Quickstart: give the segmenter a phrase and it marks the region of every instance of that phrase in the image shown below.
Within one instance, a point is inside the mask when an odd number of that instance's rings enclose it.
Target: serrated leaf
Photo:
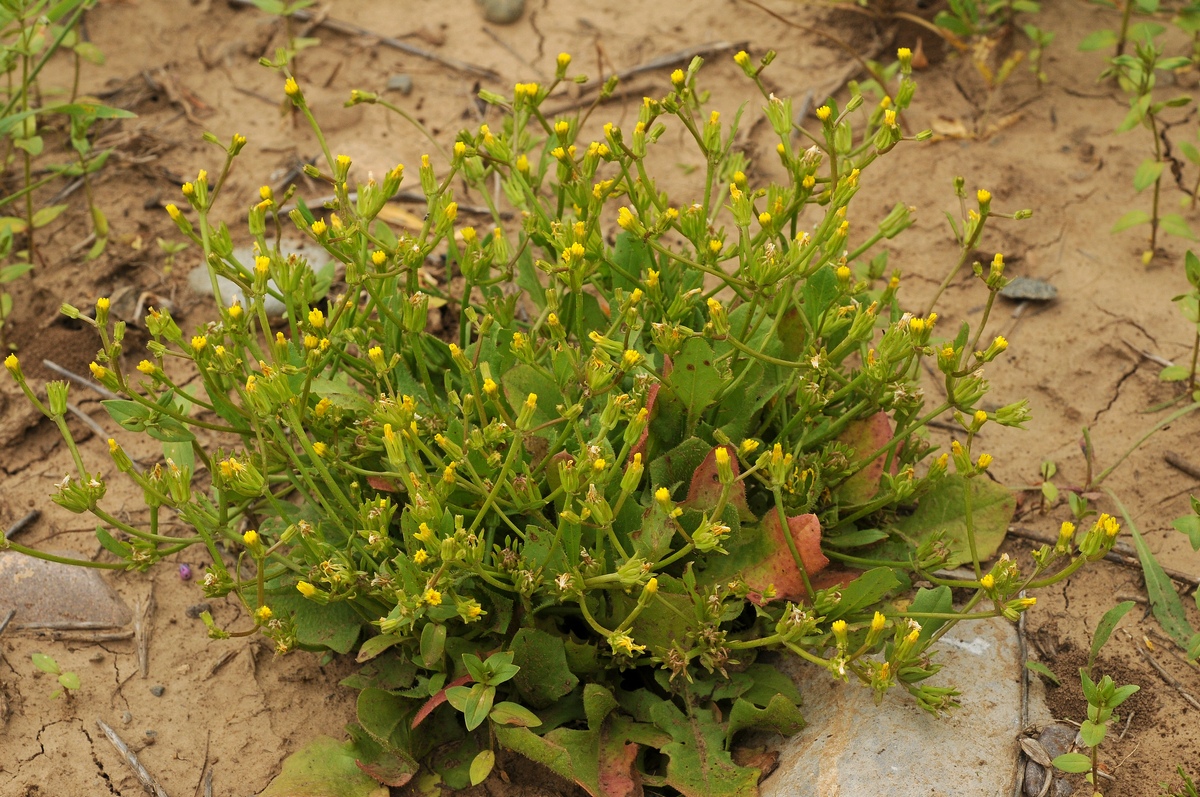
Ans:
[[[491,772],[495,764],[495,755],[492,750],[487,749],[479,752],[472,761],[469,772],[470,780],[472,786],[476,786],[483,782]]]
[[[1161,175],[1165,165],[1164,163],[1153,159],[1147,159],[1138,166],[1133,179],[1133,184],[1136,192],[1140,192],[1151,185],[1158,180]]]
[[[1049,680],[1057,686],[1061,686],[1061,681],[1056,674],[1052,671],[1043,663],[1031,660],[1025,662],[1026,668],[1041,675]]]
[[[1108,610],[1103,616],[1098,624],[1091,646],[1088,664],[1088,671],[1092,669],[1100,650],[1110,637],[1120,620],[1136,605],[1134,601],[1124,601]]]
[[[723,728],[711,711],[694,707],[687,717],[672,703],[665,701],[654,706],[650,712],[656,726],[670,734],[672,741],[661,748],[662,753],[668,757],[666,784],[676,789],[685,797],[757,797],[760,770],[736,765],[725,748]]]
[[[1052,765],[1061,771],[1069,773],[1083,773],[1091,770],[1091,759],[1086,755],[1079,753],[1067,753],[1057,757],[1052,760]]]
[[[1117,221],[1111,229],[1111,233],[1116,233],[1141,224],[1146,224],[1150,222],[1151,218],[1148,212],[1139,209],[1128,212]]]

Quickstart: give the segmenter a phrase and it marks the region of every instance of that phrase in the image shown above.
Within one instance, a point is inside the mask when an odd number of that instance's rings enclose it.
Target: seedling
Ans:
[[[73,672],[63,672],[55,659],[46,654],[40,653],[32,653],[32,661],[35,667],[45,673],[56,676],[60,689],[51,694],[51,699],[57,699],[61,694],[65,699],[70,700],[72,693],[80,688],[81,684],[79,676]]]

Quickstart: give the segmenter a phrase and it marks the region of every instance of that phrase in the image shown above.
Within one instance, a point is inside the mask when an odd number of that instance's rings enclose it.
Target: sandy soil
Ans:
[[[1016,274],[1052,280],[1060,289],[1057,302],[1025,308],[1019,319],[1006,303],[995,323],[1012,347],[990,373],[997,405],[1028,396],[1035,412],[1028,432],[986,429],[981,438],[995,458],[994,475],[1008,485],[1036,484],[1041,461],[1056,461],[1060,487],[1085,481],[1080,428],[1090,426],[1101,468],[1112,462],[1164,414],[1144,411],[1176,395],[1141,351],[1185,363],[1193,334],[1169,301],[1187,288],[1180,265],[1185,243],[1168,237],[1154,265],[1141,266],[1142,233],[1108,234],[1113,221],[1149,199],[1134,194],[1130,178],[1152,143],[1143,131],[1112,135],[1127,106],[1112,86],[1094,83],[1103,60],[1074,50],[1087,31],[1116,25],[1111,13],[1077,0],[1049,1],[1037,22],[1058,35],[1047,56],[1048,85],[1041,89],[1023,67],[991,98],[970,62],[949,57],[922,72],[910,128],[992,130],[989,135],[906,146],[867,176],[857,205],[863,231],[899,200],[920,208],[916,226],[891,243],[891,264],[904,269],[905,300],[923,308],[956,255],[942,211],[958,212],[951,179],[992,190],[997,210],[1035,209],[1031,221],[994,223],[981,246],[981,258],[1000,250]],[[111,580],[130,605],[153,594],[148,678],[140,677],[133,641],[47,641],[10,628],[0,643],[0,795],[141,794],[140,785],[95,728],[97,716],[117,729],[172,795],[198,793],[206,766],[215,768],[215,794],[249,794],[266,785],[285,756],[317,733],[338,734],[353,714],[354,691],[336,684],[353,666],[300,653],[278,659],[255,641],[211,642],[185,610],[203,599],[195,584],[181,581],[171,564],[146,577],[124,574]],[[101,260],[85,264],[76,245],[88,234],[83,196],[70,196],[71,210],[42,234],[46,263],[15,287],[14,340],[32,377],[50,377],[35,364],[45,357],[83,373],[97,346],[89,333],[55,321],[60,302],[86,306],[121,289],[150,290],[173,299],[185,329],[201,323],[213,309],[185,287],[194,250],[167,269],[155,238],[178,239],[161,207],[198,168],[218,169],[220,153],[200,140],[205,129],[226,140],[236,131],[250,138],[222,204],[237,236],[236,208],[247,206],[258,186],[320,151],[310,133],[280,115],[281,81],[256,62],[281,42],[280,25],[256,11],[233,10],[224,3],[110,0],[87,15],[87,33],[109,60],[85,73],[84,89],[139,116],[101,129],[114,158],[97,179],[97,195],[113,226],[112,242]],[[416,161],[431,145],[380,108],[341,108],[350,87],[382,91],[391,75],[408,74],[415,90],[388,97],[421,119],[445,147],[458,128],[482,122],[472,92],[551,74],[556,53],[571,51],[582,69],[609,74],[704,42],[746,43],[754,55],[773,47],[781,54],[767,74],[776,93],[801,100],[810,89],[818,100],[853,76],[854,64],[836,47],[737,0],[696,0],[639,7],[603,0],[580,6],[533,0],[522,21],[506,27],[484,25],[474,4],[409,0],[401,5],[342,0],[331,13],[366,29],[495,70],[500,79],[482,79],[364,40],[318,30],[322,44],[301,54],[300,74],[334,151],[352,155],[358,175]],[[1142,687],[1125,734],[1104,747],[1115,781],[1104,792],[1115,797],[1155,794],[1177,765],[1200,762],[1197,711],[1135,651],[1135,639],[1153,638],[1161,665],[1191,693],[1200,693],[1200,674],[1175,655],[1153,619],[1135,610],[1101,656],[1101,670]],[[92,525],[49,504],[47,493],[68,469],[69,457],[50,427],[37,421],[6,379],[0,381],[0,524],[7,526],[35,506],[46,512],[20,541],[98,556]],[[1104,484],[1122,498],[1162,563],[1200,574],[1200,558],[1168,524],[1185,510],[1196,480],[1168,467],[1162,454],[1171,449],[1200,464],[1196,443],[1200,420],[1191,416],[1172,425],[1131,456]],[[1042,594],[1026,625],[1032,653],[1070,683],[1100,615],[1119,598],[1145,596],[1140,571],[1105,562]],[[874,23],[862,16],[780,1],[772,6],[799,25],[823,25],[864,55],[915,42],[915,29]],[[731,113],[752,93],[726,50],[701,73],[717,108]],[[773,178],[776,168],[758,102],[750,102],[742,131],[753,183]],[[938,308],[947,327],[980,317],[984,294],[966,273],[949,288]],[[84,686],[71,702],[50,701],[51,679],[34,672],[29,655],[41,649],[81,675]],[[604,107],[593,118],[624,123],[634,117],[643,90],[663,91],[668,69],[634,77],[630,98]],[[656,149],[657,170],[672,193],[687,190],[691,155],[678,155],[669,135]],[[531,796],[561,792],[542,773],[514,767],[515,787],[493,778],[481,791]],[[1043,513],[1030,492],[1016,525],[1052,534],[1069,513],[1062,504]],[[114,426],[91,394],[73,388],[74,399],[129,449],[151,461],[155,452]],[[1054,716],[1079,722],[1086,710],[1076,686],[1049,691]],[[138,496],[114,479],[107,500],[112,512],[138,520]],[[72,420],[88,462],[112,475],[103,442]],[[1168,113],[1172,143],[1195,137],[1191,112]],[[223,626],[237,620],[233,602],[213,602]],[[1005,550],[1024,557],[1029,543],[1011,537]],[[66,64],[49,73],[47,83],[67,84]],[[1172,208],[1183,193],[1169,185],[1165,202]]]

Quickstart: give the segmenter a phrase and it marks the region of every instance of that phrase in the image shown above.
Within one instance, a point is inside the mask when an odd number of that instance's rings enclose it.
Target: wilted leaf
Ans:
[[[478,785],[486,779],[493,769],[495,762],[495,753],[489,749],[479,752],[473,760],[470,767],[470,781],[472,786]]]
[[[754,592],[760,596],[769,586],[774,585],[777,597],[784,600],[800,600],[805,594],[804,583],[783,531],[777,512],[769,511],[760,523],[743,526],[736,539],[727,541],[728,556],[710,555],[702,580],[706,583],[713,583],[737,576],[742,577]],[[829,561],[820,550],[821,530],[816,515],[808,514],[788,519],[788,531],[810,576],[824,570]]]
[[[693,473],[686,501],[686,507],[711,512],[717,505],[723,490],[716,463],[717,448],[713,448]],[[746,502],[745,481],[737,480],[732,485],[728,504],[736,508],[741,520],[752,520],[753,516]],[[731,472],[736,479],[740,472],[736,449],[731,445],[724,446],[729,455]]]
[[[282,771],[258,797],[387,797],[389,790],[358,768],[352,746],[326,736],[320,736],[284,760]]]
[[[838,441],[852,449],[854,459],[860,459],[881,448],[892,440],[893,433],[887,413],[879,412],[867,419],[851,422],[838,438]],[[887,453],[880,455],[865,467],[845,481],[838,490],[838,494],[843,502],[854,505],[866,503],[878,493]]]

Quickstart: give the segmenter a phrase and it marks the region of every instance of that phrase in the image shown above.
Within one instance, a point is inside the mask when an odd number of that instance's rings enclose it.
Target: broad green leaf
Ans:
[[[901,586],[893,570],[886,567],[878,567],[864,573],[841,589],[842,597],[836,606],[827,613],[826,619],[830,621],[840,618],[847,617],[876,603]]]
[[[357,716],[359,724],[368,735],[380,744],[390,748],[400,746],[407,732],[406,725],[412,718],[412,701],[382,689],[372,687],[364,689],[359,693],[357,700]]]
[[[282,770],[258,797],[387,797],[390,788],[377,782],[358,767],[352,745],[342,743],[328,736],[319,736],[284,760]]]
[[[953,594],[948,586],[940,586],[933,589],[920,588],[909,606],[909,611],[923,613],[950,613],[953,609]],[[922,642],[927,640],[947,622],[942,619],[927,618],[921,620],[921,628],[918,639]]]
[[[42,137],[37,135],[26,138],[16,138],[12,139],[12,143],[15,148],[25,151],[32,157],[36,157],[41,154],[44,148],[44,141]],[[35,224],[35,228],[40,225]]]
[[[1115,31],[1109,30],[1094,31],[1083,38],[1077,47],[1081,51],[1088,52],[1115,47],[1118,39]]]
[[[471,785],[476,786],[483,782],[491,772],[495,764],[495,755],[492,750],[488,749],[479,752],[472,761],[469,772]]]
[[[1190,368],[1179,365],[1174,365],[1163,368],[1160,372],[1159,377],[1160,381],[1167,382],[1177,382],[1187,380],[1191,373]]]
[[[1133,184],[1136,192],[1140,192],[1154,183],[1161,176],[1165,163],[1151,159],[1147,159],[1138,166],[1133,179]]]
[[[712,363],[713,353],[707,342],[701,338],[695,337],[687,340],[673,361],[673,369],[665,381],[687,410],[690,417],[696,417],[712,403],[721,387],[722,381]]]
[[[349,723],[346,729],[350,739],[350,751],[355,757],[358,768],[380,783],[398,788],[407,785],[418,772],[421,767],[407,750],[381,744],[374,739],[357,723]]]
[[[1081,725],[1079,733],[1084,744],[1089,748],[1098,746],[1103,740],[1106,734],[1107,726],[1105,723],[1096,723],[1089,720],[1084,720]]]
[[[1185,219],[1180,214],[1165,214],[1159,220],[1160,228],[1165,232],[1175,236],[1191,240],[1195,240],[1196,236]]]
[[[1025,662],[1026,668],[1041,675],[1049,680],[1057,686],[1061,686],[1061,681],[1056,674],[1052,671],[1043,663],[1031,660]]]
[[[562,637],[532,628],[521,628],[514,637],[510,646],[513,656],[513,663],[521,668],[513,678],[513,683],[526,703],[535,708],[548,707],[574,690],[580,681],[568,665],[564,643]]]
[[[793,703],[781,695],[776,694],[765,708],[758,708],[752,703],[742,698],[737,698],[730,711],[726,730],[725,743],[727,748],[738,731],[746,729],[761,729],[771,731],[789,737],[799,732],[806,725],[799,708]]]
[[[1172,524],[1175,529],[1188,536],[1190,542],[1194,550],[1200,550],[1200,517],[1195,514],[1189,514],[1175,519]]]
[[[33,263],[18,263],[0,268],[0,283],[8,283],[13,281],[33,269]]]
[[[523,727],[536,727],[541,725],[542,721],[533,712],[517,703],[506,701],[502,701],[494,706],[489,716],[490,721],[503,725],[511,725]]]
[[[423,628],[420,641],[420,649],[421,659],[426,668],[432,669],[441,661],[445,648],[447,629],[444,624],[430,622]]]
[[[851,549],[872,544],[888,538],[888,534],[880,529],[872,528],[866,528],[839,534],[832,534],[823,538],[823,545],[830,548],[841,549]]]
[[[1136,605],[1134,601],[1125,601],[1108,610],[1101,619],[1098,625],[1092,642],[1087,667],[1090,672],[1101,649],[1111,636],[1120,620]]]
[[[1168,636],[1181,646],[1186,648],[1190,639],[1195,632],[1188,622],[1182,603],[1169,578],[1157,562],[1141,534],[1132,523],[1128,523],[1142,567],[1148,595],[1154,615]]]
[[[468,731],[474,730],[486,719],[492,708],[496,692],[495,687],[475,683],[471,688],[466,700],[463,711],[466,725]]]
[[[898,528],[919,545],[939,532],[945,533],[946,542],[956,544],[957,550],[950,559],[946,567],[954,567],[971,560],[967,539],[965,504],[966,486],[970,484],[972,516],[977,552],[981,561],[993,557],[1004,539],[1016,506],[1015,498],[1008,489],[985,478],[966,479],[957,475],[949,475],[936,484],[932,490],[923,497],[914,513],[900,521]]]
[[[725,732],[710,709],[692,708],[689,716],[685,716],[673,703],[664,701],[650,709],[654,724],[671,735],[672,741],[661,748],[662,753],[668,757],[666,784],[676,789],[685,797],[757,797],[760,770],[736,765],[725,748]]]
[[[32,221],[34,229],[38,229],[44,227],[52,222],[68,209],[69,205],[65,204],[61,204],[40,209],[34,213]]]
[[[1148,212],[1139,209],[1128,212],[1110,228],[1112,233],[1116,233],[1141,224],[1146,224],[1150,222],[1150,216]]]
[[[402,638],[394,634],[381,634],[368,639],[361,645],[355,661],[362,664],[378,656],[388,649],[403,641]]]
[[[310,650],[327,648],[338,653],[346,654],[351,652],[358,640],[362,626],[362,619],[348,602],[332,602],[324,605],[308,600],[294,590],[286,594],[277,595],[271,599],[274,610],[291,612],[294,616],[297,644]]]
[[[32,653],[32,662],[36,668],[49,674],[58,675],[60,672],[59,664],[50,656],[42,653]]]
[[[78,690],[81,685],[79,676],[73,672],[66,672],[59,675],[58,680],[59,684],[64,688],[68,690]]]
[[[1194,164],[1200,165],[1200,153],[1194,145],[1186,141],[1180,143],[1180,149],[1187,159]]]
[[[1083,773],[1091,770],[1091,761],[1088,756],[1080,753],[1068,753],[1059,756],[1052,760],[1052,765],[1061,771],[1069,773]]]
[[[102,527],[97,526],[96,533],[97,538],[101,545],[107,550],[120,558],[125,559],[129,558],[133,548],[127,543],[116,540],[109,532]]]
[[[742,694],[741,697],[760,707],[766,707],[776,695],[782,695],[790,702],[798,706],[802,704],[802,697],[794,682],[786,675],[774,667],[769,665],[756,663],[747,668],[746,673],[753,678],[753,686]]]
[[[639,237],[627,231],[622,231],[617,237],[612,257],[612,287],[620,287],[630,292],[638,286],[646,270],[653,268],[654,264],[649,246]]]
[[[532,424],[536,427],[558,419],[556,405],[565,403],[559,386],[550,376],[528,364],[522,362],[498,378],[509,404],[518,413],[530,394],[536,395],[536,408],[533,414]],[[553,438],[557,433],[555,429],[546,429],[543,434]]]

